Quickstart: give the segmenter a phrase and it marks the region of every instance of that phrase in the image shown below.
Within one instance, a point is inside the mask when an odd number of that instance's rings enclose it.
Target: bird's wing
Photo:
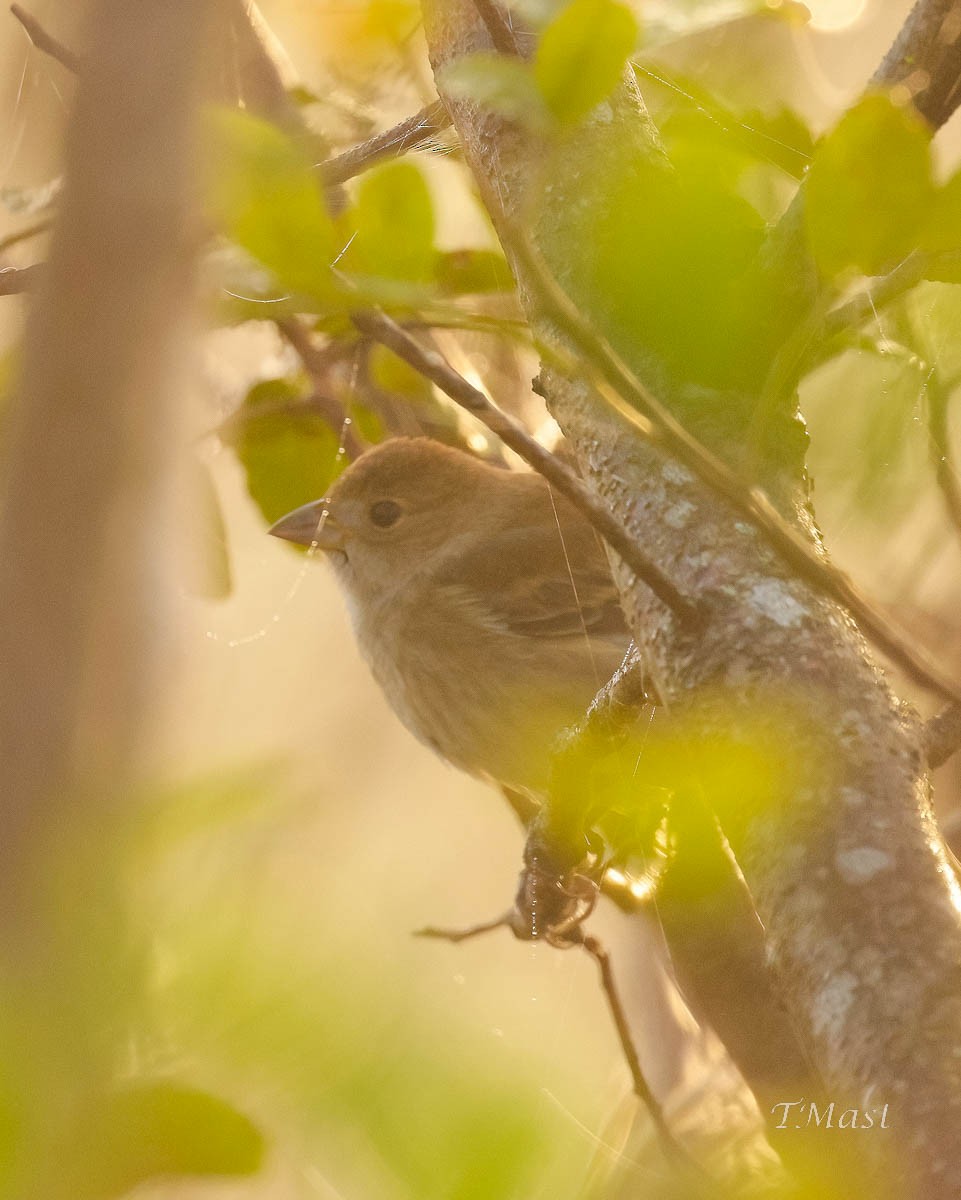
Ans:
[[[494,627],[528,637],[559,638],[571,637],[622,638],[626,647],[629,635],[604,550],[592,529],[584,521],[568,519],[562,523],[542,523],[501,530],[481,544],[443,564],[433,584],[470,603],[477,616]]]

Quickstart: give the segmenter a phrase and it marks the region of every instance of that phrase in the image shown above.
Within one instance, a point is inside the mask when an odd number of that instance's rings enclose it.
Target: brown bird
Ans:
[[[286,540],[322,549],[331,560],[346,597],[360,649],[398,717],[422,741],[463,771],[539,795],[546,790],[552,748],[559,730],[580,720],[598,689],[611,677],[627,651],[630,639],[602,543],[585,519],[539,475],[506,471],[427,439],[391,439],[361,456],[333,485],[329,497],[307,504],[279,520],[269,532]]]

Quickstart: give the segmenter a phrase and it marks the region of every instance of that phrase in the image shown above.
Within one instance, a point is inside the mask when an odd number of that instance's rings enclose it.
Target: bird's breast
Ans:
[[[624,647],[610,647],[600,653],[579,639],[532,638],[518,635],[455,599],[426,594],[419,603],[387,603],[376,609],[364,608],[365,616],[354,623],[360,648],[393,710],[413,734],[454,765],[470,773],[539,793],[546,789],[553,745],[559,730],[581,719],[596,691],[617,666]]]

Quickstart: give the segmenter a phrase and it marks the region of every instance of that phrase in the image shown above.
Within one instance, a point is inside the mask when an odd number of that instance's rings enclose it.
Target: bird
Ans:
[[[396,715],[420,741],[463,772],[533,796],[545,795],[552,755],[559,732],[581,720],[598,690],[611,678],[628,650],[630,638],[603,543],[586,519],[539,474],[496,467],[463,451],[426,438],[390,438],[362,454],[339,477],[326,495],[282,517],[268,530],[273,536],[323,551],[335,570],[362,654]]]

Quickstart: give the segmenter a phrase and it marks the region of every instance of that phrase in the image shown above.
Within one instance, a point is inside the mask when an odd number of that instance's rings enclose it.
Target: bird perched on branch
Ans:
[[[394,711],[414,734],[449,762],[473,775],[542,795],[547,787],[552,746],[559,730],[580,720],[595,694],[620,665],[630,641],[603,545],[587,521],[539,475],[499,469],[427,439],[392,439],[364,454],[336,481],[328,497],[305,505],[279,520],[269,532],[297,544],[320,547],[329,557],[346,596],[359,646]]]

